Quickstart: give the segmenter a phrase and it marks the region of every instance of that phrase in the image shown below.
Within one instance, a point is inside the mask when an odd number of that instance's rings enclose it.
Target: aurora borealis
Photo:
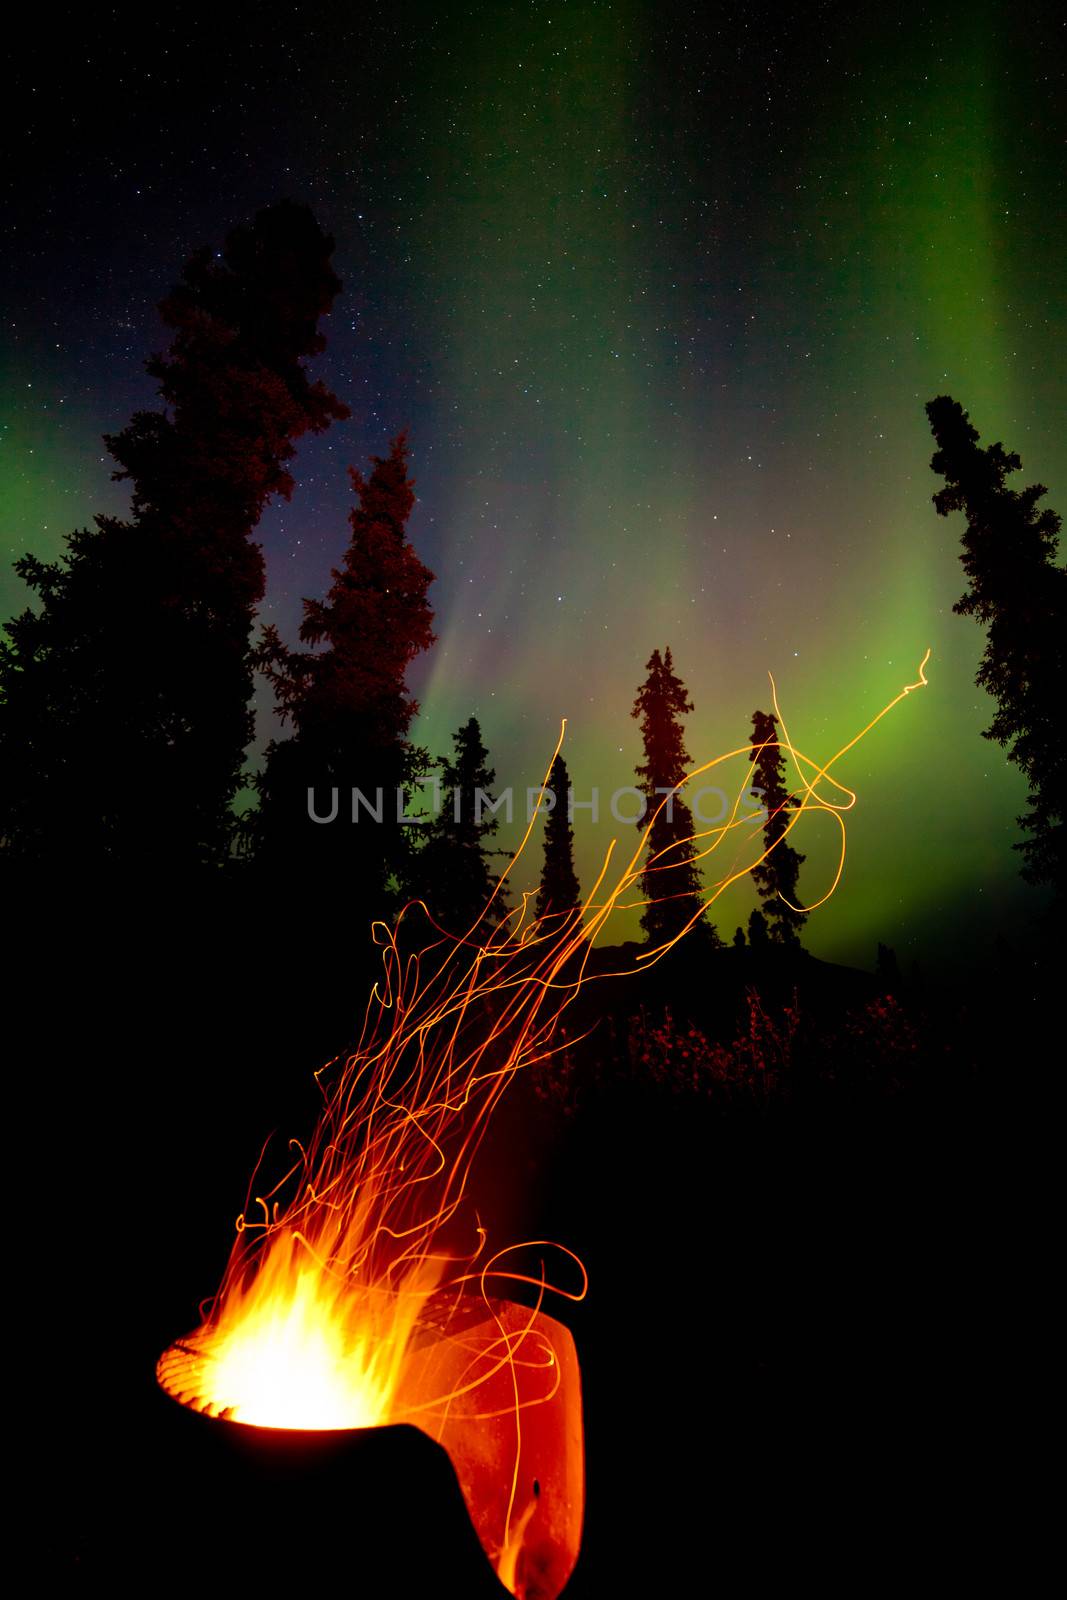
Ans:
[[[826,757],[908,682],[928,645],[930,686],[877,730],[840,775],[858,790],[844,884],[805,933],[814,953],[869,966],[878,939],[925,960],[976,948],[1023,923],[1034,903],[1011,849],[1024,792],[1002,751],[979,738],[991,709],[973,682],[982,633],[950,610],[962,589],[956,524],[935,517],[925,400],[949,392],[967,407],[985,442],[1002,438],[1064,509],[1062,176],[1056,162],[1057,20],[1042,6],[769,9],[740,4],[703,8],[554,1],[462,7],[230,8],[224,18],[83,19],[30,43],[22,65],[7,212],[3,612],[25,603],[9,562],[26,549],[54,558],[65,532],[124,502],[99,439],[152,397],[141,361],[161,340],[154,307],[186,254],[284,193],[309,202],[335,239],[344,284],[319,370],[353,409],[353,420],[299,451],[296,496],[262,523],[270,584],[264,616],[294,636],[303,595],[321,594],[344,543],[348,462],[361,465],[407,425],[419,495],[411,536],[433,570],[439,644],[418,671],[419,742],[439,751],[460,720],[478,715],[502,785],[536,784],[567,716],[567,759],[580,797],[630,783],[638,744],[629,708],[651,649],[669,644],[696,705],[686,739],[697,761],[744,742],[772,671],[796,744]],[[821,892],[835,841],[806,833],[802,889]],[[583,879],[614,830],[608,818],[577,833]],[[736,890],[715,919],[727,937],[752,900]]]

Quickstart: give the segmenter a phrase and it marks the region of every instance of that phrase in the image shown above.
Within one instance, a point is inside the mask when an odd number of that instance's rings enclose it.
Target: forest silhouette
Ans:
[[[350,531],[324,598],[306,599],[298,650],[256,620],[266,572],[255,529],[269,502],[294,492],[291,464],[298,440],[349,416],[348,407],[308,371],[326,344],[320,325],[343,287],[332,266],[333,245],[307,209],[285,200],[191,259],[159,309],[171,345],[146,363],[162,402],[106,441],[120,480],[130,483],[130,513],[70,534],[62,560],[48,564],[27,553],[16,565],[34,600],[8,624],[0,653],[0,866],[10,886],[98,879],[113,905],[154,885],[169,897],[178,921],[196,918],[197,896],[222,896],[235,916],[302,921],[343,966],[370,973],[375,959],[368,928],[418,900],[435,931],[461,938],[489,906],[490,925],[509,913],[514,886],[502,887],[490,757],[475,716],[456,729],[452,753],[429,753],[410,737],[418,708],[407,683],[410,666],[434,646],[431,574],[407,535],[415,494],[404,432],[365,474],[353,465]],[[946,482],[933,498],[939,514],[965,513],[961,559],[971,587],[954,608],[985,625],[987,644],[977,679],[997,705],[987,736],[1003,744],[1030,784],[1030,810],[1020,821],[1024,876],[1063,897],[1065,772],[1057,693],[1063,680],[1065,570],[1056,561],[1059,516],[1039,507],[1043,486],[1013,491],[1006,480],[1021,462],[998,443],[985,450],[960,404],[941,396],[926,407],[938,449],[931,466]],[[802,857],[788,836],[798,796],[790,790],[776,716],[756,709],[750,734],[753,790],[764,807],[764,852],[750,874],[760,903],[727,950],[703,908],[700,857],[684,784],[690,765],[683,725],[693,706],[669,648],[653,650],[633,706],[644,748],[635,776],[645,800],[642,932],[654,947],[690,928],[685,962],[747,962],[743,990],[769,961],[804,983]],[[569,779],[561,756],[553,769],[555,808],[547,813],[537,914],[573,914],[580,906]],[[271,683],[281,724],[252,780],[257,803],[239,816],[234,806],[254,732],[251,693],[257,671]],[[891,951],[875,975],[907,990]],[[413,803],[431,779],[440,803],[431,815]]]

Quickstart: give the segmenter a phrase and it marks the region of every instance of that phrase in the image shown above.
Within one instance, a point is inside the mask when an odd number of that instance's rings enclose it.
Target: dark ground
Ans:
[[[1018,1589],[1019,1547],[1006,1554],[1000,1537],[1019,1476],[1012,1443],[1020,1401],[1005,1375],[1035,1306],[1025,1216],[1037,1178],[1029,1157],[1036,1103],[1017,1043],[1023,1003],[1031,1038],[1041,1023],[1020,989],[945,997],[909,1068],[855,1092],[819,1075],[819,1041],[834,1017],[877,993],[871,978],[811,965],[799,1008],[813,1019],[801,1066],[771,1094],[701,1094],[644,1078],[624,1040],[633,1003],[616,987],[594,1001],[611,1019],[571,1062],[563,1096],[531,1081],[514,1085],[485,1158],[486,1182],[509,1170],[511,1198],[499,1207],[502,1233],[556,1238],[581,1254],[592,1284],[583,1305],[546,1307],[573,1328],[583,1369],[588,1479],[585,1542],[567,1597],[760,1593],[798,1588],[851,1596],[886,1587]],[[197,1301],[216,1285],[262,1137],[274,1126],[300,1132],[315,1108],[308,1075],[350,1032],[363,982],[307,930],[296,955],[266,917],[251,930],[222,903],[189,907],[156,891],[118,906],[85,889],[17,903],[7,1031],[18,1161],[11,1199],[20,1343],[29,1365],[11,1380],[29,1414],[28,1483],[50,1512],[36,1552],[52,1586],[151,1594],[179,1586],[164,1529],[174,1485],[173,1433],[161,1420],[152,1371],[161,1348],[197,1322]],[[711,1030],[714,1011],[736,1012],[750,980],[791,991],[791,977],[727,953],[710,976],[680,967],[641,994],[648,1012],[671,1000]],[[131,1579],[116,1555],[136,1531],[150,1568]],[[442,1571],[435,1594],[475,1593]],[[928,990],[912,1009],[937,1012]]]

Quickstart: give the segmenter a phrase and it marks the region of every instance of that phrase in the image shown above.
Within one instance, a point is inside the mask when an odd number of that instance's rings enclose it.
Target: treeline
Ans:
[[[294,491],[289,466],[298,440],[350,415],[342,400],[309,375],[308,364],[326,345],[320,327],[342,285],[332,268],[333,244],[306,209],[284,202],[230,235],[222,252],[195,255],[159,309],[172,342],[147,363],[163,404],[106,441],[120,479],[131,484],[131,511],[71,534],[63,560],[49,564],[27,555],[15,565],[37,600],[9,623],[0,658],[0,838],[4,861],[69,879],[102,873],[112,886],[168,879],[186,884],[222,873],[269,881],[279,900],[297,899],[317,921],[388,919],[407,899],[422,899],[435,923],[454,934],[499,921],[508,908],[490,800],[496,779],[475,717],[456,730],[450,754],[433,757],[410,738],[418,707],[406,684],[410,666],[434,641],[430,573],[407,537],[415,495],[404,434],[364,473],[351,469],[354,500],[346,546],[324,598],[306,600],[297,650],[256,622],[266,566],[253,534],[267,504]],[[682,800],[664,810],[659,800],[686,775],[681,719],[691,706],[670,659],[656,651],[636,701],[646,757],[639,771],[650,830],[645,927],[650,939],[670,938],[702,913],[691,816]],[[558,803],[547,818],[537,914],[569,917],[580,907],[566,765],[560,757],[550,779]],[[256,671],[272,684],[285,732],[267,746],[251,812],[234,811],[254,730],[251,702]],[[440,801],[431,814],[409,818],[404,803],[433,776]],[[323,825],[315,803],[333,795],[337,825]],[[769,746],[753,753],[763,782],[774,769]],[[369,797],[359,823],[346,816],[351,794]],[[771,896],[774,876],[765,869],[760,887]]]
[[[422,899],[433,922],[454,935],[497,923],[510,907],[491,803],[495,776],[475,717],[455,731],[451,753],[433,756],[411,739],[418,708],[406,681],[412,664],[434,644],[430,573],[407,536],[415,494],[404,433],[365,475],[353,468],[348,540],[324,598],[306,600],[297,650],[256,621],[266,573],[255,530],[266,505],[294,490],[289,466],[298,440],[349,416],[347,405],[307,371],[326,343],[319,327],[342,287],[332,268],[333,243],[305,208],[282,202],[230,235],[221,254],[199,252],[159,309],[172,343],[147,363],[163,404],[106,441],[119,478],[131,484],[130,513],[70,534],[63,560],[49,564],[27,555],[15,564],[36,600],[9,623],[0,651],[0,854],[7,865],[67,875],[202,882],[205,874],[260,882],[316,920],[363,926]],[[1020,463],[997,445],[983,452],[962,408],[944,397],[927,408],[939,448],[932,465],[947,478],[936,508],[966,512],[963,562],[972,586],[957,607],[989,625],[989,641],[979,678],[999,703],[989,736],[1003,742],[1032,785],[1032,809],[1022,821],[1026,875],[1062,889],[1064,760],[1056,693],[1063,661],[1064,570],[1054,565],[1059,518],[1037,508],[1042,487],[1012,493],[1004,480]],[[652,652],[633,706],[644,748],[635,779],[645,802],[644,934],[658,946],[688,930],[708,950],[722,943],[703,910],[698,832],[681,786],[690,765],[683,724],[693,707],[669,650]],[[775,716],[757,709],[750,731],[752,782],[764,809],[764,854],[751,873],[761,903],[749,922],[747,942],[798,947],[804,915],[799,881],[803,858],[786,838],[798,799],[789,789]],[[581,905],[567,767],[561,756],[552,768],[536,914],[571,918]],[[251,812],[234,813],[254,732],[250,700],[257,671],[272,683],[284,733],[268,744]],[[424,814],[408,814],[430,778],[440,802]],[[365,809],[357,823],[343,809],[357,792]]]

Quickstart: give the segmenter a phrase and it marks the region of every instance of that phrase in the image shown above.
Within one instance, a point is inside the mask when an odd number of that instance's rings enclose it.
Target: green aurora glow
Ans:
[[[586,0],[532,5],[508,0],[470,13],[429,7],[385,28],[377,84],[366,84],[366,39],[330,18],[305,43],[302,84],[283,104],[233,134],[255,176],[248,206],[300,186],[338,236],[338,261],[365,329],[355,347],[335,316],[326,375],[343,394],[368,370],[378,398],[320,452],[301,451],[298,500],[263,523],[270,573],[267,614],[293,633],[301,595],[322,591],[343,537],[343,470],[410,421],[420,500],[411,532],[434,571],[439,644],[420,672],[418,741],[437,751],[472,710],[479,716],[502,784],[536,784],[567,716],[567,757],[580,797],[631,782],[638,742],[628,711],[651,649],[669,644],[696,704],[687,739],[695,760],[744,742],[772,671],[797,745],[826,757],[908,682],[928,644],[930,689],[899,707],[840,771],[859,794],[842,889],[808,926],[815,953],[869,964],[878,938],[925,957],[1023,925],[1035,906],[1010,849],[1024,792],[1000,750],[980,738],[991,708],[972,683],[983,635],[950,610],[962,589],[957,526],[934,516],[924,401],[944,391],[963,401],[986,442],[1001,438],[1067,508],[1067,464],[1062,437],[1063,245],[1056,228],[1057,163],[1041,28],[1000,3],[878,16],[832,5],[819,19],[723,6],[677,22],[670,8]],[[88,351],[75,370],[42,316],[36,355],[8,374],[7,548],[55,555],[64,531],[120,504],[98,438],[150,395],[138,362],[155,339],[152,283],[132,246],[109,290],[82,287]],[[834,831],[812,820],[801,890],[820,891],[832,864]],[[145,316],[115,347],[90,343],[95,324],[139,298]],[[180,237],[216,237],[233,215],[233,199],[215,194]],[[179,231],[166,207],[154,215],[160,262],[159,291],[171,277]],[[578,866],[586,883],[613,829],[581,822]],[[374,135],[356,134],[354,89],[374,96]],[[727,937],[752,900],[737,889],[716,918]],[[3,572],[5,613],[24,604],[24,590]],[[103,394],[117,360],[133,375]]]

